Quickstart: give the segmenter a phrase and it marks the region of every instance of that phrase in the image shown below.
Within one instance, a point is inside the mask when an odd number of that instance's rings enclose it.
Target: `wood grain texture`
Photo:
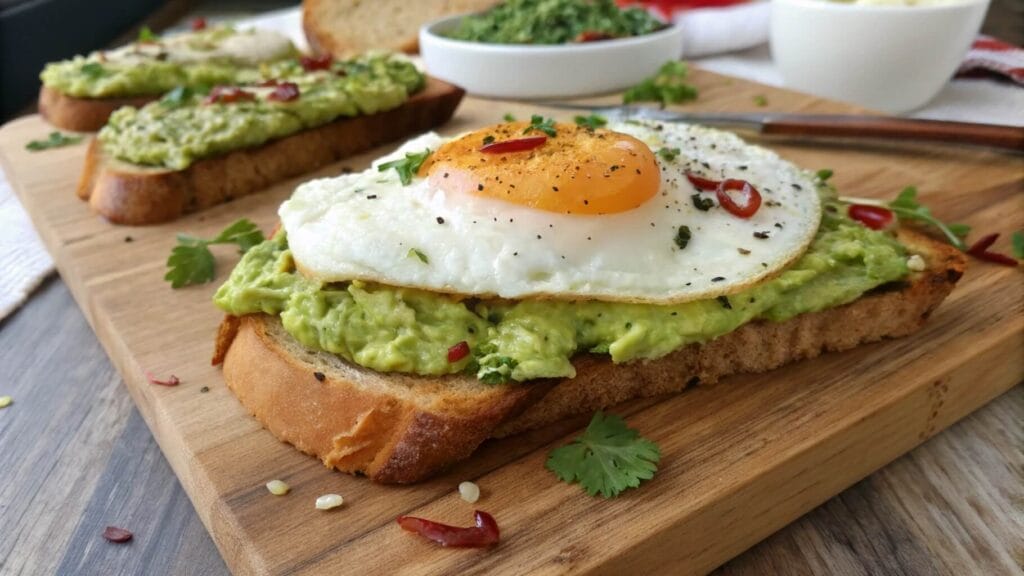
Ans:
[[[661,471],[647,486],[608,503],[587,498],[577,488],[556,483],[542,467],[546,452],[575,432],[579,420],[485,445],[477,456],[435,480],[409,488],[382,487],[324,470],[318,463],[277,442],[245,415],[207,362],[218,315],[209,302],[213,285],[171,292],[160,278],[176,230],[206,236],[243,214],[270,228],[277,204],[290,193],[294,181],[165,226],[142,229],[114,228],[90,216],[71,193],[81,146],[30,156],[23,144],[49,129],[35,117],[0,129],[0,153],[5,169],[52,251],[63,275],[225,558],[234,572],[310,574],[370,567],[390,573],[628,572],[671,568],[676,573],[705,573],[1018,383],[1024,371],[1024,288],[1019,270],[975,263],[952,296],[917,336],[823,357],[761,376],[735,378],[668,399],[630,403],[616,409],[665,451]],[[948,219],[964,220],[982,230],[1013,230],[1024,225],[1024,199],[1019,158],[977,151],[918,146],[801,144],[790,140],[771,142],[781,154],[811,168],[831,167],[844,194],[890,196],[905,184],[918,184],[924,200]],[[459,523],[467,523],[472,507],[458,500],[451,489],[462,479],[475,479],[485,490],[480,506],[497,515],[506,538],[494,553],[443,551],[401,533],[392,522],[399,513],[414,513]],[[692,109],[752,110],[754,94],[766,94],[778,112],[843,113],[848,107],[699,72],[694,75],[703,97]],[[537,107],[470,100],[446,133],[496,120],[508,110],[523,116]],[[348,504],[332,514],[315,512],[312,499],[325,492],[344,493]],[[146,384],[143,372],[179,375],[183,385],[167,389]],[[285,498],[270,498],[262,484],[273,477],[287,480],[294,490]],[[219,251],[219,279],[225,276],[236,255]],[[374,155],[369,153],[344,164],[360,168]],[[338,165],[319,173],[338,173]]]

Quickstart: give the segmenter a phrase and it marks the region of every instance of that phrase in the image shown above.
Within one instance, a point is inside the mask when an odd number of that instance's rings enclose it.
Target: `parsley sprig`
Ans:
[[[627,90],[623,96],[623,103],[627,104],[635,102],[648,101],[660,102],[661,106],[696,99],[698,94],[697,89],[686,82],[687,68],[685,64],[680,61],[674,60],[665,63],[653,77],[644,80],[639,84]]]
[[[144,25],[140,29],[138,35],[138,42],[148,43],[151,42],[156,42],[160,40],[160,36],[153,32],[148,26]]]
[[[263,233],[252,221],[244,218],[231,224],[212,239],[207,240],[184,234],[177,235],[178,243],[173,249],[167,261],[168,270],[164,279],[170,282],[174,289],[189,285],[210,282],[214,277],[215,259],[208,246],[219,244],[236,244],[243,253],[265,240]]]
[[[1024,259],[1024,232],[1018,231],[1013,233],[1011,238],[1012,244],[1012,249],[1014,256],[1018,259]]]
[[[672,148],[666,147],[662,147],[657,151],[657,155],[666,161],[671,161],[676,159],[680,155],[681,151],[679,147]]]
[[[378,167],[378,172],[384,172],[393,168],[399,175],[402,185],[409,185],[415,175],[423,164],[432,153],[431,149],[427,149],[418,153],[406,153],[404,159],[400,159],[380,164]]]
[[[553,138],[557,136],[557,133],[554,125],[555,121],[550,118],[545,118],[540,115],[532,115],[530,124],[523,132],[523,134],[527,134],[533,131],[537,131],[542,132],[548,136]]]
[[[651,479],[656,471],[661,454],[657,445],[639,435],[638,431],[629,428],[620,416],[597,411],[584,433],[568,445],[556,449],[551,452],[545,466],[561,480],[568,483],[579,482],[582,488],[591,496],[599,494],[606,498],[612,498],[629,488],[637,488],[642,481]]]
[[[591,114],[587,116],[577,115],[574,119],[575,123],[580,126],[592,131],[605,126],[607,123],[607,119],[597,114]]]
[[[951,244],[964,252],[968,248],[963,239],[971,230],[969,225],[957,223],[946,223],[933,216],[929,208],[920,204],[917,200],[917,187],[909,186],[902,190],[894,200],[887,202],[878,200],[848,197],[840,197],[839,201],[851,204],[871,205],[889,209],[902,221],[916,221],[932,226],[941,231]],[[821,178],[819,173],[819,179],[825,180],[828,178]]]
[[[90,79],[97,79],[104,76],[107,72],[105,67],[101,64],[96,62],[89,62],[81,66],[80,71]]]
[[[32,151],[39,151],[66,146],[76,144],[82,141],[84,137],[79,135],[66,135],[56,131],[52,131],[45,140],[33,140],[26,144],[25,149]]]

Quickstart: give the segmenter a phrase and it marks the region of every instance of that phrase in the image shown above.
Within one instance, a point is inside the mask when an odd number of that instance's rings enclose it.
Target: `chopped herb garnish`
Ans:
[[[140,28],[138,36],[138,41],[145,43],[152,42],[156,42],[161,38],[152,31],[149,27],[144,25]]]
[[[692,236],[689,226],[683,225],[678,228],[674,240],[675,244],[681,249],[685,249]]]
[[[657,151],[657,155],[666,161],[672,161],[676,159],[682,151],[678,148],[674,148],[662,147]]]
[[[106,75],[106,69],[101,64],[94,62],[90,62],[83,65],[80,69],[80,71],[91,79],[96,79]]]
[[[727,296],[722,295],[715,298],[721,304],[723,308],[731,310],[732,306],[730,301]]]
[[[384,163],[378,166],[378,172],[384,172],[390,169],[394,168],[399,175],[402,185],[409,185],[412,181],[413,177],[432,152],[429,148],[419,153],[406,153],[405,158]]]
[[[316,380],[320,382],[324,382],[326,379],[326,375],[322,372],[318,371],[314,371],[313,375]]]
[[[582,435],[574,439],[572,443],[553,450],[544,465],[563,482],[578,483],[591,496],[599,494],[606,498],[612,498],[629,488],[637,488],[642,481],[651,479],[656,471],[661,455],[659,447],[643,437],[634,429],[629,428],[621,417],[597,411]]]
[[[495,141],[495,137],[492,135],[488,135],[484,137],[482,141],[483,145],[487,145],[492,143]]]
[[[829,169],[822,169],[817,171],[815,175],[817,180],[823,183],[828,181],[834,174],[833,170]]]
[[[701,211],[707,211],[714,207],[715,203],[711,198],[703,196],[699,193],[696,193],[690,196],[695,207]]]
[[[574,118],[575,123],[580,126],[592,131],[607,125],[607,119],[602,116],[595,114],[591,114],[586,116],[579,115]]]
[[[660,102],[663,107],[670,104],[696,99],[698,94],[696,88],[685,81],[687,74],[687,66],[680,61],[673,60],[665,63],[654,76],[627,90],[623,96],[623,103],[629,104],[634,102],[651,101]]]
[[[516,121],[516,117],[513,114],[509,113],[505,113],[503,116],[503,120],[506,122],[512,122]]]
[[[426,254],[420,250],[415,248],[411,248],[407,254],[407,257],[414,257],[418,258],[421,262],[425,264],[429,264],[429,260]]]
[[[532,115],[530,124],[523,132],[524,135],[532,131],[538,131],[543,133],[550,137],[556,137],[557,133],[554,124],[554,120],[549,118],[546,119],[539,115]]]
[[[161,105],[168,108],[178,108],[188,103],[194,93],[190,87],[184,86],[177,86],[162,97],[160,101]]]
[[[167,261],[168,271],[164,277],[175,289],[188,285],[204,283],[213,280],[215,260],[208,246],[218,244],[236,244],[243,253],[265,240],[262,231],[250,220],[243,218],[231,224],[213,239],[208,240],[182,234],[178,234],[178,245],[174,247]]]
[[[763,95],[759,94],[754,96],[753,100],[756,105],[760,107],[764,107],[768,105],[768,99]]]
[[[518,361],[513,358],[506,356],[502,356],[488,355],[479,361],[477,375],[478,379],[485,384],[494,385],[506,383],[510,380],[512,372],[518,364]]]
[[[963,240],[971,230],[970,225],[955,223],[948,224],[934,217],[928,208],[920,204],[917,200],[917,187],[909,186],[901,191],[893,201],[887,202],[877,200],[846,197],[839,197],[840,201],[849,204],[855,204],[881,207],[890,209],[900,220],[921,222],[934,227],[943,233],[949,242],[955,247],[963,251],[967,251],[967,246]]]
[[[1018,231],[1013,233],[1011,238],[1012,242],[1012,252],[1017,259],[1024,259],[1024,232]]]
[[[84,137],[76,135],[66,135],[54,130],[49,134],[46,140],[35,140],[31,141],[25,146],[27,150],[34,151],[38,151],[61,147],[76,144],[82,141]]]

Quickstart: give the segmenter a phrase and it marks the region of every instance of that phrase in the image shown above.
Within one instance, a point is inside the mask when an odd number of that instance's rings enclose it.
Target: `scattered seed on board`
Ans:
[[[0,409],[6,408],[12,404],[13,400],[11,396],[0,396]]]
[[[289,485],[284,482],[280,480],[275,479],[267,483],[266,487],[270,493],[276,496],[281,496],[287,494],[290,490]]]
[[[337,494],[326,494],[317,498],[315,506],[320,510],[327,510],[341,506],[344,501],[342,496]]]
[[[480,489],[475,483],[467,481],[459,483],[458,490],[461,498],[465,501],[470,503],[474,503],[478,501],[480,496]]]

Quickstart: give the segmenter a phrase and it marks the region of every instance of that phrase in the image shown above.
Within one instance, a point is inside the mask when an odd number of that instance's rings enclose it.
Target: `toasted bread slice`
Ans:
[[[104,156],[100,142],[94,138],[89,147],[84,168],[77,189],[78,197],[88,201],[94,210],[112,222],[119,224],[140,225],[160,223],[261,190],[278,181],[312,171],[333,162],[379,145],[430,129],[450,119],[464,94],[463,90],[447,83],[428,77],[426,87],[397,108],[375,114],[342,119],[252,148],[243,149],[196,162],[183,171],[144,167],[123,162]]]
[[[901,229],[899,240],[928,263],[925,271],[913,274],[906,282],[877,289],[848,304],[828,310],[800,315],[782,323],[753,322],[703,345],[688,346],[657,360],[614,364],[605,356],[581,354],[574,359],[576,378],[542,380],[523,384],[487,385],[470,376],[423,377],[381,373],[353,365],[332,354],[305,349],[286,333],[277,318],[263,314],[226,318],[218,335],[214,363],[223,363],[224,380],[246,408],[275,436],[320,459],[328,466],[350,473],[364,473],[379,483],[407,483],[419,481],[470,455],[483,440],[530,430],[575,414],[609,406],[634,398],[679,392],[692,383],[710,383],[730,374],[767,371],[792,362],[886,338],[903,336],[917,330],[948,294],[963,273],[966,263],[963,253],[917,233]]]
[[[343,57],[373,49],[383,49],[413,53],[418,52],[418,31],[422,25],[445,16],[483,10],[497,4],[499,0],[420,0],[413,2],[402,0],[304,0],[302,8],[302,25],[311,48],[322,53],[329,53],[337,57]]]
[[[56,127],[67,130],[81,132],[95,132],[102,128],[115,110],[123,106],[140,107],[156,99],[160,96],[147,96],[116,98],[82,98],[70,96],[52,88],[43,86],[40,91],[38,106],[41,115]]]

